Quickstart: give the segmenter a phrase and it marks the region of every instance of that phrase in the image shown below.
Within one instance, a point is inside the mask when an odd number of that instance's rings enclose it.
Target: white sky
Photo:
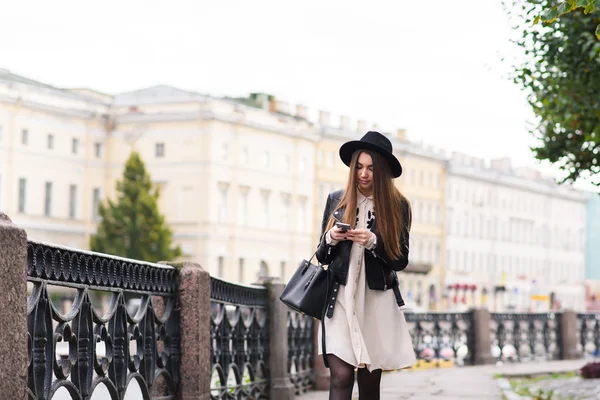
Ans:
[[[110,93],[132,90],[157,84],[166,84],[215,95],[246,95],[252,91],[268,92],[283,100],[307,105],[315,115],[318,108],[332,111],[335,124],[340,113],[375,123],[388,130],[406,127],[410,139],[487,158],[510,156],[516,165],[533,165],[534,161],[528,148],[533,142],[525,127],[532,116],[524,95],[508,78],[510,62],[501,62],[501,57],[518,57],[521,51],[508,41],[517,34],[511,30],[500,0],[361,1],[307,0],[293,2],[278,0],[235,1],[231,0],[105,1],[92,3],[83,1],[11,1],[2,6],[0,30],[0,67],[31,78],[62,87],[88,87]]]

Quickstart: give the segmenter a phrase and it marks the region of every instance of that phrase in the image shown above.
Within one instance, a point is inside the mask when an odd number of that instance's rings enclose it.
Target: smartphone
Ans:
[[[335,222],[335,226],[342,230],[344,232],[346,232],[351,229],[351,226],[348,224],[337,221]]]

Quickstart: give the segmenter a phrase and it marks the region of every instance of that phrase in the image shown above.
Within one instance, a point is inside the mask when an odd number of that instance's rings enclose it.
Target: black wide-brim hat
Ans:
[[[394,178],[401,176],[402,172],[402,168],[400,163],[393,153],[393,148],[390,140],[379,132],[373,131],[369,131],[359,140],[351,141],[344,143],[340,148],[339,152],[341,160],[349,167],[354,153],[356,150],[365,150],[377,152],[386,159],[390,167],[391,172]]]

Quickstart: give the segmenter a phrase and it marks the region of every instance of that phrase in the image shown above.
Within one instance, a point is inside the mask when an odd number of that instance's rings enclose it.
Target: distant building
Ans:
[[[287,114],[268,96],[258,94],[245,99],[215,98],[166,86],[159,86],[111,96],[84,89],[69,90],[56,88],[0,69],[0,209],[26,230],[30,238],[86,249],[98,221],[97,207],[106,197],[113,198],[126,160],[132,148],[139,151],[156,186],[161,189],[160,208],[174,232],[174,241],[182,247],[184,258],[198,262],[214,275],[234,281],[254,282],[259,274],[289,277],[300,259],[312,252],[315,146],[318,139],[307,119]]]
[[[399,275],[401,289],[405,296],[407,305],[416,311],[431,310],[442,310],[447,306],[442,284],[446,265],[446,234],[445,229],[447,177],[447,157],[443,151],[407,141],[405,137],[405,131],[397,131],[393,141],[396,155],[402,162],[404,173],[395,183],[412,204],[412,224],[410,238],[409,266]]]
[[[311,256],[318,242],[327,193],[344,188],[349,169],[340,161],[338,151],[343,142],[359,138],[370,129],[365,121],[352,122],[349,116],[339,116],[339,123],[326,111],[319,111],[317,122],[310,122],[306,106],[292,106],[267,94],[255,93],[245,98],[219,98],[162,85],[114,95],[103,94],[89,89],[61,89],[0,69],[0,209],[28,231],[28,237],[86,250],[99,219],[98,206],[107,198],[113,198],[126,160],[132,148],[140,152],[155,186],[160,189],[159,206],[183,251],[182,259],[197,261],[214,276],[250,284],[261,274],[289,279],[301,259]],[[407,305],[415,310],[465,309],[478,304],[497,310],[542,310],[563,307],[584,309],[587,203],[587,279],[600,279],[597,221],[600,207],[578,192],[542,179],[531,170],[514,170],[508,159],[493,161],[489,168],[481,159],[455,153],[451,159],[444,152],[407,140],[403,130],[387,134],[405,171],[394,183],[411,202],[413,215],[408,268],[398,275]]]
[[[7,213],[15,223],[26,229],[30,237],[78,248],[87,248],[90,235],[94,230],[98,214],[93,211],[100,202],[105,192],[105,170],[107,163],[107,136],[106,132],[107,114],[111,96],[93,95],[57,88],[13,74],[5,70],[0,70],[0,209]]]
[[[600,311],[600,194],[594,193],[590,193],[587,205],[587,219],[586,258],[586,308],[591,311]]]
[[[586,196],[567,186],[559,186],[552,181],[541,178],[536,171],[512,169],[508,159],[492,161],[488,168],[481,159],[454,153],[448,169],[447,268],[445,284],[450,301],[449,309],[465,309],[472,306],[483,306],[498,311],[544,311],[561,308],[584,310]]]

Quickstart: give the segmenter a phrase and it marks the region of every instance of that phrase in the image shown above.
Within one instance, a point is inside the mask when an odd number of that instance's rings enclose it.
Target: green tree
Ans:
[[[547,23],[553,23],[561,16],[572,12],[576,10],[582,10],[586,14],[592,13],[598,8],[600,8],[600,0],[564,0],[553,6],[549,6],[544,10],[542,14],[537,15],[534,20],[534,24],[536,24],[540,21]],[[600,40],[600,24],[598,24],[595,31],[596,37]]]
[[[517,20],[517,27],[522,34],[518,44],[524,51],[525,62],[514,67],[514,80],[526,93],[537,120],[536,126],[530,131],[541,141],[532,150],[536,159],[550,161],[566,172],[564,182],[572,182],[581,177],[590,179],[593,184],[600,185],[600,179],[597,175],[600,171],[600,43],[595,36],[596,27],[600,22],[600,9],[587,14],[579,8],[562,15],[551,24],[535,24],[538,15],[557,4],[557,0],[522,0],[512,3],[510,14]]]
[[[117,183],[118,196],[115,202],[108,200],[106,204],[102,204],[99,209],[102,220],[98,226],[97,233],[91,237],[90,250],[144,261],[153,262],[168,260],[173,260],[182,254],[179,247],[172,247],[172,232],[165,222],[164,218],[159,212],[157,202],[159,195],[158,189],[153,189],[150,177],[145,168],[143,161],[137,152],[132,152],[125,166],[122,180]]]

